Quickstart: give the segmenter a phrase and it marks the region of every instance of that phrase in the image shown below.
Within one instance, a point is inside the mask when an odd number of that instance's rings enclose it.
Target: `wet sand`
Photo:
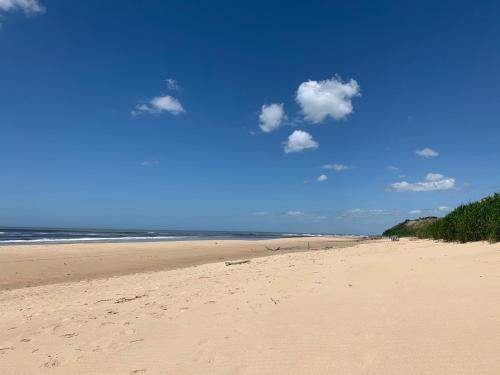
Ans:
[[[293,252],[326,248],[336,248],[350,246],[359,242],[360,238],[332,237],[303,237],[299,238],[264,240],[222,240],[146,242],[122,243],[92,243],[0,246],[0,290],[62,282],[85,280],[152,271],[169,270],[225,260],[232,260],[268,256],[275,253],[266,248],[276,249],[280,247],[279,252]]]

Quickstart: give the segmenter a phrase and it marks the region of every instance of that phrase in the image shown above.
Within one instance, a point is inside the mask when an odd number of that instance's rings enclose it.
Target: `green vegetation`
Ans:
[[[436,221],[422,228],[417,234],[419,238],[427,238],[442,239],[446,241],[454,241],[463,242],[486,240],[493,243],[500,241],[500,194],[497,193],[492,196],[488,197],[476,202],[460,206],[443,218]]]
[[[428,217],[421,218],[414,220],[406,220],[387,230],[383,234],[383,236],[413,237],[417,237],[420,229],[429,225],[439,219],[436,217],[432,216]]]
[[[447,241],[465,242],[486,240],[492,243],[500,241],[500,192],[476,202],[459,206],[454,210],[443,218],[437,219],[426,218],[412,221],[408,220],[384,232],[384,236],[412,236],[423,238],[441,239]],[[419,225],[410,224],[418,221]]]

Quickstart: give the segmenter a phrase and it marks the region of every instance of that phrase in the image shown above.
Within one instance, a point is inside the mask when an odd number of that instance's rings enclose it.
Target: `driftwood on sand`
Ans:
[[[266,249],[270,251],[276,251],[280,250],[281,247],[278,246],[277,248],[271,248],[267,246],[265,246]]]
[[[229,261],[225,262],[225,265],[228,266],[242,264],[246,263],[250,263],[250,260],[239,260],[237,261]]]

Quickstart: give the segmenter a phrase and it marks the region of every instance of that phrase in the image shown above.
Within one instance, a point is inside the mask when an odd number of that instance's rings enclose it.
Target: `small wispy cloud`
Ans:
[[[183,107],[179,100],[169,95],[155,97],[146,103],[138,104],[135,108],[131,113],[133,116],[137,116],[143,113],[156,114],[160,114],[164,112],[168,112],[174,115],[178,115],[185,112]]]
[[[346,210],[342,212],[338,215],[338,218],[345,219],[347,218],[362,219],[368,218],[376,216],[398,216],[402,213],[396,210],[378,209],[370,209],[354,208],[352,209]]]
[[[424,149],[416,150],[415,152],[418,156],[426,158],[436,157],[440,154],[437,151],[430,148],[422,148]]]
[[[290,220],[304,222],[311,222],[318,223],[323,221],[328,220],[328,216],[323,213],[317,212],[309,212],[297,210],[291,210],[283,212],[277,212],[261,211],[253,212],[252,215],[258,217],[267,217],[272,218],[276,220]]]
[[[325,164],[321,166],[322,169],[333,170],[336,172],[340,172],[349,169],[350,168],[346,165],[335,163],[331,164]]]
[[[284,149],[285,153],[300,152],[307,149],[315,149],[319,147],[319,145],[308,132],[303,131],[299,130],[295,130],[288,138],[288,139],[285,143]]]
[[[440,206],[436,208],[415,209],[408,211],[408,214],[413,215],[437,215],[445,213],[451,210],[452,209],[447,206]]]
[[[387,166],[387,168],[386,166],[387,170],[392,171],[398,171],[399,169],[398,167],[394,166]]]
[[[324,174],[320,175],[318,178],[317,176],[317,181],[319,182],[323,182],[328,180],[328,176]]]
[[[0,11],[8,12],[21,11],[26,14],[30,14],[41,13],[45,11],[45,9],[38,0],[0,0]]]
[[[327,220],[328,220],[328,216],[324,215],[317,215],[312,217],[312,222],[319,223],[317,222],[321,222]]]
[[[322,222],[326,220],[328,220],[328,216],[322,214],[311,212],[293,211],[289,211],[284,214],[290,218],[299,219],[302,221],[317,223]]]
[[[168,78],[166,81],[167,87],[169,90],[174,91],[181,91],[182,88],[181,87],[176,80],[172,78]]]
[[[181,103],[178,99],[170,95],[160,95],[150,99],[145,102],[141,102],[136,105],[135,109],[131,111],[132,116],[136,116],[145,113],[156,115],[167,112],[173,115],[178,115],[186,112]],[[171,91],[180,91],[181,87],[176,80],[172,78],[166,79],[167,88]]]
[[[450,190],[455,187],[455,178],[445,178],[442,174],[434,173],[428,173],[425,177],[424,181],[414,182],[416,183],[410,183],[406,181],[397,182],[390,184],[386,190],[390,191],[403,192],[422,192],[431,191]]]
[[[156,160],[146,160],[140,163],[140,165],[144,167],[148,167],[159,164],[160,163]]]
[[[360,95],[360,86],[353,78],[344,83],[340,77],[337,76],[330,79],[321,81],[311,80],[301,83],[297,91],[296,100],[300,107],[305,120],[314,123],[318,123],[323,122],[328,116],[338,121],[349,115],[353,111],[352,98]]]
[[[268,133],[273,131],[279,128],[282,123],[286,118],[284,110],[284,106],[281,102],[281,104],[262,105],[261,110],[259,117],[259,124],[260,128],[263,132]]]

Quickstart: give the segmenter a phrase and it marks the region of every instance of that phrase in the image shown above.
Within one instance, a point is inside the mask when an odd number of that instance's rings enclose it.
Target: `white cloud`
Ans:
[[[20,10],[27,14],[40,13],[44,11],[44,7],[40,4],[38,0],[0,0],[0,11],[4,11],[6,12],[11,11],[15,11]]]
[[[392,166],[387,166],[387,170],[392,171],[398,171],[399,169],[398,167]]]
[[[167,95],[165,96],[161,96],[155,97],[145,104],[138,104],[135,109],[130,113],[135,116],[136,116],[142,113],[159,114],[163,112],[168,112],[175,115],[185,112],[179,100],[171,96]]]
[[[352,79],[344,83],[340,77],[334,77],[328,80],[318,81],[311,80],[301,83],[297,91],[296,99],[301,108],[305,120],[315,123],[319,123],[323,121],[328,117],[338,120],[342,119],[354,111],[351,100],[355,96],[360,96],[360,88],[357,82]]]
[[[439,206],[441,207],[434,208],[418,209],[412,210],[407,213],[412,214],[419,214],[430,215],[434,215],[450,211],[451,210],[449,207],[445,206]]]
[[[349,216],[352,215],[357,215],[362,214],[366,212],[366,210],[358,208],[353,208],[355,209],[350,209],[344,212],[343,215]]]
[[[428,158],[432,157],[436,157],[440,154],[438,152],[432,149],[428,148],[423,148],[425,149],[417,150],[415,151],[417,155],[423,157]]]
[[[260,127],[262,131],[267,133],[272,131],[278,129],[282,122],[286,117],[284,110],[284,104],[271,104],[269,105],[263,105],[261,108],[261,113],[259,116]]]
[[[311,212],[295,211],[291,210],[293,211],[288,211],[284,213],[284,216],[289,218],[291,219],[303,221],[310,221],[316,223],[321,222],[328,219],[328,217],[327,216],[320,213]]]
[[[348,170],[349,168],[348,166],[341,164],[333,163],[335,164],[325,164],[321,166],[322,169],[326,169],[333,170],[337,172],[342,172],[340,171]]]
[[[167,86],[167,88],[172,91],[180,91],[181,89],[180,85],[178,83],[175,79],[171,78],[169,78],[166,80]]]
[[[343,211],[338,217],[342,219],[348,218],[361,219],[373,217],[388,216],[396,216],[400,215],[400,212],[395,210],[377,209],[367,209],[356,208]]]
[[[312,221],[313,222],[318,223],[316,222],[321,222],[328,219],[328,217],[324,215],[315,215],[317,216],[313,216]]]
[[[435,173],[430,173],[425,176],[425,180],[420,182],[410,183],[405,181],[397,182],[390,184],[387,190],[391,191],[402,192],[417,192],[432,191],[449,190],[454,188],[455,184],[455,178],[445,178],[443,175]]]
[[[315,149],[319,147],[319,144],[314,140],[310,134],[304,131],[296,130],[288,137],[288,141],[286,142],[284,147],[285,153],[300,152],[306,149]]]
[[[158,164],[158,161],[156,160],[144,160],[146,161],[140,162],[141,166],[147,167]]]
[[[429,173],[425,176],[425,180],[428,181],[438,181],[443,179],[445,177],[441,174],[437,173]]]
[[[323,182],[328,180],[328,176],[324,174],[320,175],[317,179],[318,182]]]
[[[309,222],[318,223],[323,221],[328,220],[328,216],[320,212],[306,212],[298,210],[288,210],[290,211],[282,212],[256,211],[252,213],[253,216],[262,218],[262,220],[269,218],[280,220],[285,220],[289,221],[291,220],[301,222]]]

